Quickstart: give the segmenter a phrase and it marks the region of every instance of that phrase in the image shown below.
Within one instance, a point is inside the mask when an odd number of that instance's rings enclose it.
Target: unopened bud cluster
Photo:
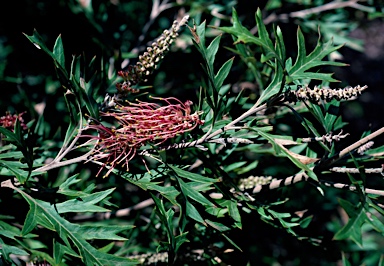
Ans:
[[[367,87],[366,85],[362,87],[360,85],[353,87],[348,87],[336,89],[332,89],[328,87],[320,87],[316,86],[312,89],[307,86],[300,87],[296,91],[290,90],[285,93],[285,99],[290,102],[305,101],[309,101],[317,104],[321,100],[328,102],[334,99],[339,100],[337,101],[344,100],[348,100],[356,97],[360,95]]]
[[[178,35],[178,32],[181,26],[185,25],[188,19],[188,15],[179,22],[177,20],[173,22],[172,28],[168,30],[164,30],[163,34],[154,42],[146,50],[143,54],[139,56],[139,62],[133,66],[129,66],[127,71],[119,71],[118,74],[120,76],[124,79],[124,83],[118,83],[116,86],[120,94],[121,93],[135,92],[137,91],[131,87],[145,80],[156,69],[159,63],[164,57],[164,56],[169,50],[170,45],[171,45]]]
[[[164,263],[168,262],[168,254],[167,252],[163,252],[161,253],[154,253],[156,254],[150,253],[137,255],[129,256],[129,259],[139,260],[140,265],[154,265],[158,263]]]
[[[372,141],[370,141],[365,144],[361,146],[357,149],[357,153],[360,155],[362,155],[374,145],[374,142]]]
[[[28,128],[24,121],[23,117],[22,116],[25,112],[18,114],[11,115],[10,112],[6,112],[5,116],[0,117],[0,126],[7,128],[13,131],[13,129],[17,119],[20,123],[20,125],[24,130]]]
[[[246,190],[251,189],[258,185],[264,185],[269,184],[272,180],[272,176],[250,176],[250,177],[242,179],[239,180],[238,184],[238,188],[242,191]]]

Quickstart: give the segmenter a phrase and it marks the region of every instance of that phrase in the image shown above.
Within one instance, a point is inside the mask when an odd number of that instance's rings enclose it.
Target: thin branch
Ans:
[[[358,4],[359,0],[352,0],[343,2],[338,0],[334,1],[324,5],[319,6],[294,12],[277,15],[274,12],[262,21],[266,25],[278,21],[285,21],[289,18],[303,18],[309,15],[316,14],[327,11],[332,10],[349,7],[353,8],[367,12],[370,12],[372,9],[363,5]],[[257,26],[256,26],[249,31],[253,34],[257,34]]]
[[[89,215],[77,215],[72,219],[77,221],[90,220],[96,219],[97,220],[107,220],[114,217],[124,217],[129,216],[132,211],[136,211],[150,206],[154,204],[154,202],[152,198],[145,200],[131,207],[125,208],[126,209],[121,209],[115,212],[107,212],[97,213]]]
[[[357,174],[361,172],[362,171],[367,174],[372,174],[383,173],[383,168],[370,168],[364,169],[350,168],[335,167],[328,169],[333,172],[344,173],[357,173]]]
[[[254,144],[254,141],[247,139],[241,138],[232,137],[228,138],[223,138],[213,139],[207,142],[212,143],[219,143],[224,145],[224,146],[228,143],[237,143],[250,144]]]
[[[278,179],[272,179],[272,180],[269,184],[265,185],[257,185],[253,188],[252,193],[255,194],[259,193],[262,189],[268,189],[270,190],[279,188],[285,186],[291,185],[300,182],[307,181],[310,179],[308,175],[304,172],[301,172],[297,174],[286,178],[277,180]],[[333,183],[322,181],[318,182],[326,186],[338,188],[343,189],[347,189],[351,191],[355,191],[357,190],[356,186],[352,185],[345,184],[339,183]],[[378,195],[380,196],[384,196],[384,191],[382,190],[377,190],[368,188],[364,188],[365,193],[370,194]],[[311,181],[315,181],[312,178]]]
[[[63,161],[52,161],[52,162],[48,164],[33,170],[32,172],[45,172],[50,170],[53,169],[76,163],[82,162],[87,160],[88,158],[92,153],[92,148],[90,151],[83,155],[69,160]]]
[[[2,181],[0,186],[3,187],[7,187],[12,189],[16,189],[17,188],[13,185],[11,180],[10,179],[6,179],[8,180]]]
[[[343,2],[343,1],[336,0],[332,2],[330,2],[330,3],[315,7],[304,10],[288,13],[289,17],[298,18],[303,18],[309,15],[316,14],[330,10],[338,9],[342,8],[351,7],[356,8],[360,7],[360,5],[356,5],[356,2],[358,2],[358,0],[352,0]]]
[[[221,143],[221,140],[225,139],[217,139],[217,141],[213,138],[221,133],[225,132],[233,129],[235,124],[239,122],[253,114],[267,108],[266,104],[262,105],[257,107],[255,105],[236,119],[231,122],[227,125],[219,129],[212,133],[210,133],[212,129],[211,127],[208,132],[203,136],[197,140],[189,142],[173,144],[166,147],[160,148],[160,150],[178,149],[185,148],[194,147],[198,148],[202,150],[206,150],[207,149],[199,144],[211,142],[217,142]],[[226,138],[231,143],[239,142],[251,144],[249,140],[238,138]]]
[[[301,141],[305,143],[312,142],[329,142],[329,143],[333,141],[339,141],[344,138],[348,136],[350,134],[348,133],[342,135],[342,130],[340,133],[336,135],[332,135],[331,133],[324,135],[320,137],[310,138],[302,138]]]
[[[357,149],[361,146],[365,144],[383,133],[384,133],[384,127],[383,127],[378,130],[363,138],[347,147],[334,156],[330,158],[325,160],[321,163],[317,165],[318,170],[319,169],[328,169],[330,165],[331,165],[344,157],[344,156]]]
[[[150,27],[154,22],[161,12],[165,11],[165,10],[170,8],[174,5],[172,4],[167,3],[168,1],[169,0],[164,0],[161,4],[159,0],[154,0],[153,3],[149,20],[144,26],[141,34],[138,39],[139,43],[140,44],[144,39]]]
[[[260,185],[260,184],[255,186],[252,192],[254,194],[259,193],[263,188],[266,189],[273,190],[271,189],[276,189],[280,187],[286,186],[300,182],[305,181],[306,181],[310,178],[309,177],[305,172],[302,172],[295,175],[282,179],[276,180],[278,179],[272,179],[272,180],[269,184],[265,185]]]
[[[357,190],[356,186],[346,184],[338,183],[330,183],[324,182],[323,184],[330,187],[333,187],[341,189],[347,189],[351,191],[355,191]],[[384,191],[382,190],[378,190],[366,188],[364,188],[364,192],[368,194],[372,194],[380,196],[384,196]]]
[[[172,3],[168,3],[168,0],[164,0],[161,4],[159,0],[153,0],[153,3],[149,19],[145,25],[143,27],[141,35],[138,37],[138,41],[136,45],[136,47],[131,50],[131,53],[136,54],[138,54],[140,50],[145,46],[140,45],[144,40],[150,28],[160,14],[162,12],[174,6],[174,4]],[[129,59],[126,59],[122,62],[121,67],[124,68],[129,64]]]
[[[363,138],[351,145],[344,149],[339,153],[338,158],[340,158],[352,151],[358,148],[363,145],[369,141],[370,141],[376,137],[384,133],[384,127],[383,127],[378,130]]]
[[[53,162],[58,162],[64,158],[72,149],[76,143],[79,138],[79,134],[76,135],[76,136],[69,145],[70,146],[63,146],[60,150]],[[79,107],[80,115],[79,128],[79,132],[82,130],[83,120],[81,109],[81,108],[78,101],[77,104],[78,109]]]
[[[80,134],[76,134],[76,135],[69,145],[67,146],[64,145],[60,150],[54,159],[48,164],[33,170],[32,172],[43,172],[56,168],[71,164],[80,162],[86,160],[91,153],[93,149],[89,152],[79,157],[72,159],[64,161],[60,161],[71,151],[74,150],[74,146],[75,146],[80,137]],[[78,131],[80,132],[82,131],[83,119],[80,106],[78,102],[77,103],[78,107],[80,111],[79,116],[80,114],[79,126]]]

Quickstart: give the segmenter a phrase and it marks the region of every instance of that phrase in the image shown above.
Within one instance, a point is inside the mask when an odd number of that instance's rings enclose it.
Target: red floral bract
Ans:
[[[205,122],[199,119],[199,112],[191,113],[191,101],[182,102],[175,98],[154,98],[163,101],[167,104],[161,107],[159,104],[139,101],[135,103],[130,102],[125,106],[118,104],[112,112],[101,113],[101,117],[110,117],[118,124],[117,128],[109,128],[100,123],[92,124],[88,125],[87,129],[92,129],[97,130],[99,136],[90,136],[98,141],[90,160],[103,161],[103,166],[98,173],[98,175],[105,165],[110,165],[109,169],[105,176],[108,176],[113,169],[119,164],[129,170],[128,165],[129,161],[136,155],[137,149],[149,143],[158,147],[166,141],[186,132],[193,130],[197,125],[201,125]]]
[[[10,129],[12,132],[15,125],[17,119],[18,121],[19,119],[20,125],[24,130],[28,128],[24,121],[23,117],[22,117],[25,112],[24,112],[17,114],[11,115],[10,112],[6,112],[5,116],[0,117],[0,126]]]

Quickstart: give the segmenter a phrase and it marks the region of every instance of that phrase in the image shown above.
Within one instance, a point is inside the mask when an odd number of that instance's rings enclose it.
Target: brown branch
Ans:
[[[92,154],[93,150],[93,148],[97,145],[96,143],[94,147],[90,149],[90,151],[85,154],[75,158],[63,161],[59,160],[57,160],[57,158],[51,162],[43,166],[33,170],[32,172],[45,172],[50,170],[53,169],[61,167],[75,163],[84,162],[82,161],[87,161],[89,156]],[[68,152],[64,153],[67,154],[67,153]],[[60,158],[62,158],[61,155]]]
[[[380,173],[381,173],[383,172],[383,168],[370,168],[364,169],[350,168],[335,167],[328,169],[333,172],[344,173],[360,173],[360,171],[362,171],[367,174]]]
[[[344,184],[340,183],[328,184],[330,183],[324,183],[324,185],[331,187],[333,187],[343,189],[347,189],[351,191],[355,191],[358,189],[355,186],[351,185]],[[372,194],[380,196],[384,196],[384,191],[380,190],[378,190],[366,188],[363,190],[368,194]]]
[[[278,179],[272,179],[272,180],[269,184],[265,185],[260,185],[260,184],[255,186],[252,191],[252,194],[256,194],[258,193],[263,189],[270,189],[268,190],[276,189],[282,187],[309,180],[314,181],[313,179],[310,179],[308,175],[304,172],[301,172],[297,174],[286,178],[277,180]],[[332,183],[323,181],[319,181],[319,184],[322,184],[329,187],[333,187],[343,189],[347,189],[351,191],[355,191],[357,190],[356,186],[340,183]],[[364,192],[368,194],[372,194],[382,196],[384,196],[384,191],[382,190],[377,190],[368,188],[364,188]]]
[[[340,133],[336,135],[332,135],[331,133],[324,135],[320,137],[310,138],[303,138],[302,137],[301,142],[305,143],[314,142],[326,142],[326,141],[330,143],[333,141],[339,141],[343,138],[347,137],[350,134],[348,133],[342,135],[342,131],[340,131]]]
[[[227,125],[219,129],[212,133],[208,134],[210,131],[202,137],[199,139],[191,142],[176,144],[170,146],[164,149],[172,149],[181,148],[196,147],[201,148],[200,144],[215,141],[215,140],[212,139],[221,133],[222,133],[232,129],[234,125],[240,122],[251,115],[256,113],[262,110],[267,108],[267,105],[265,104],[258,106],[254,105],[254,106],[234,120]],[[242,143],[248,142],[248,140],[241,139]],[[235,142],[235,138],[233,138],[229,141],[231,141]]]
[[[372,9],[363,5],[358,4],[359,0],[352,0],[344,2],[337,0],[334,1],[321,6],[315,7],[294,12],[277,15],[274,12],[262,21],[266,25],[278,21],[285,21],[289,18],[303,18],[309,15],[316,14],[326,11],[343,8],[350,7],[368,12]],[[256,26],[249,31],[253,34],[257,34],[257,26]]]
[[[273,179],[269,184],[265,185],[260,185],[260,184],[255,186],[252,192],[254,194],[259,193],[263,188],[273,190],[271,189],[276,189],[280,187],[286,186],[300,182],[305,181],[306,181],[310,178],[309,177],[305,172],[302,172],[295,175],[282,179]]]
[[[352,0],[344,2],[337,0],[334,1],[320,6],[319,6],[299,11],[289,13],[289,16],[295,18],[303,18],[309,15],[316,14],[330,10],[338,9],[342,8],[351,7],[357,9],[358,9],[365,6],[357,4],[358,0]]]
[[[143,209],[150,206],[154,204],[154,202],[152,198],[145,200],[131,207],[125,208],[126,209],[121,209],[113,213],[114,212],[107,212],[97,213],[89,215],[78,215],[72,218],[74,220],[78,221],[95,219],[98,220],[105,220],[109,219],[113,217],[122,217],[129,216],[132,210],[133,211]]]
[[[358,148],[363,145],[369,141],[370,141],[376,137],[384,133],[384,127],[383,127],[378,130],[363,138],[351,145],[341,151],[338,156],[338,159],[342,157],[352,151]]]

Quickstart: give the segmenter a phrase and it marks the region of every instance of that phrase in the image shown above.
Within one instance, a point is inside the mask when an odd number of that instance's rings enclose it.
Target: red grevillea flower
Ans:
[[[24,122],[24,118],[23,120],[22,116],[25,112],[18,114],[11,115],[10,112],[7,111],[5,115],[5,116],[0,117],[0,126],[10,129],[12,132],[15,125],[17,119],[18,120],[19,120],[21,126],[24,130],[28,128],[26,124]]]
[[[154,98],[165,102],[165,106],[160,106],[159,104],[139,101],[137,103],[127,102],[129,105],[117,105],[112,112],[101,113],[101,117],[109,117],[116,122],[119,126],[110,128],[105,126],[100,123],[88,125],[87,129],[93,129],[98,132],[98,136],[88,136],[98,141],[90,160],[101,161],[104,163],[98,174],[99,174],[106,164],[110,166],[106,176],[119,164],[129,170],[128,165],[129,161],[136,155],[137,149],[149,143],[156,146],[163,144],[168,140],[192,130],[205,122],[199,119],[200,112],[191,113],[191,101],[182,102],[175,98]]]

